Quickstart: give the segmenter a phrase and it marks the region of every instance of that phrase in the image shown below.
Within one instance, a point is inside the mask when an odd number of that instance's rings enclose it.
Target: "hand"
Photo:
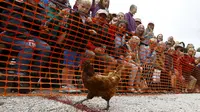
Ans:
[[[121,55],[118,57],[123,60],[125,58],[123,57],[125,56]]]
[[[61,45],[65,38],[67,33],[65,32],[63,33],[59,36],[58,37],[57,44]]]
[[[70,9],[66,8],[64,9],[62,9],[59,13],[59,15],[67,15],[70,11]]]
[[[136,53],[132,52],[128,54],[131,56],[134,57],[136,56]]]
[[[145,36],[141,36],[139,37],[141,41],[146,39],[143,37]]]
[[[105,49],[100,47],[96,47],[98,48],[95,48],[94,52],[97,53],[101,54],[105,53]]]
[[[150,32],[146,35],[150,36],[154,35],[153,32]]]
[[[166,69],[164,68],[161,69],[163,70],[161,71],[166,72]]]
[[[143,68],[139,66],[140,73],[141,72],[143,71]]]
[[[28,40],[28,45],[33,48],[37,47],[36,46],[36,44],[34,40]]]
[[[189,65],[194,66],[196,66],[194,64],[190,63],[189,64]]]
[[[134,36],[135,32],[135,31],[131,31],[131,32]]]
[[[24,3],[24,0],[14,0],[17,2]],[[0,0],[0,2],[3,1],[5,0]]]
[[[87,17],[89,18],[86,18],[86,22],[90,23],[93,22],[91,17]]]
[[[44,31],[48,32],[49,31],[48,26],[44,25],[43,25],[39,28],[43,31]]]
[[[88,30],[90,34],[96,35],[97,33],[95,30],[91,29]]]

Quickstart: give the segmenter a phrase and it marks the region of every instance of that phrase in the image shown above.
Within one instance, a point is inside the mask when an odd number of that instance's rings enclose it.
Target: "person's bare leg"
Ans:
[[[62,79],[61,84],[62,86],[66,86],[68,84],[72,84],[73,74],[73,72],[72,67],[68,67],[64,67],[62,71]],[[71,70],[69,69],[71,68]]]
[[[132,92],[137,92],[134,86],[135,82],[136,75],[138,70],[137,66],[136,66],[133,64],[129,63],[129,69],[131,70],[129,78],[129,83],[130,89],[128,89]]]
[[[80,90],[76,89],[76,88],[72,83],[72,81],[74,77],[74,71],[73,67],[68,67],[70,66],[63,68],[62,75],[62,79],[61,83],[62,89],[60,92],[68,92],[72,93],[77,92],[82,92]]]

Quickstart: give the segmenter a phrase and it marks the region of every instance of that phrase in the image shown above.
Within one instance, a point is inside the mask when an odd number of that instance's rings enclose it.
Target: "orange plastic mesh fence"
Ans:
[[[117,87],[117,93],[148,93],[152,94],[161,93],[173,93],[196,92],[193,90],[197,89],[200,84],[199,74],[200,72],[199,68],[187,63],[188,56],[181,56],[176,52],[172,53],[155,51],[151,53],[149,48],[136,44],[130,45],[129,40],[131,38],[131,34],[126,32],[119,28],[105,23],[97,18],[94,18],[90,21],[85,21],[83,16],[76,12],[69,9],[61,13],[59,9],[53,9],[52,7],[48,10],[46,10],[41,7],[26,3],[9,2],[7,0],[0,3],[1,4],[5,4],[0,6],[0,73],[0,95],[20,95],[24,93],[27,95],[62,95],[68,93],[72,93],[76,95],[84,94],[88,92],[83,83],[82,78],[87,79],[91,78],[93,74],[99,75],[103,75],[108,78],[110,82],[117,80],[111,78],[108,74],[114,71],[118,65],[123,64],[124,66],[120,75],[121,79]],[[89,75],[82,77],[83,68],[82,63],[86,62],[89,59],[92,66],[83,72]],[[101,85],[95,84],[97,85],[89,85],[94,88]],[[123,37],[126,33],[129,34],[123,41]],[[96,73],[92,74],[92,67]],[[119,75],[117,72],[112,77]],[[109,82],[103,81],[100,83],[109,83]],[[193,59],[189,56],[190,61]],[[85,80],[86,83],[91,81]],[[128,48],[132,48],[132,51]]]

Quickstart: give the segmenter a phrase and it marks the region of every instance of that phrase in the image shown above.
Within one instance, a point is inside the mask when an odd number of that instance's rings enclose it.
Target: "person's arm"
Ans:
[[[137,49],[136,56],[136,63],[140,64],[140,59],[138,50]]]
[[[65,23],[63,20],[64,20],[63,17],[67,15],[68,16],[70,12],[70,9],[67,8],[62,10],[59,10],[53,7],[48,7],[49,11],[47,13],[48,18],[47,21],[46,21],[42,24],[41,29],[44,30],[48,31],[52,29],[55,30],[54,27],[59,27]]]
[[[95,46],[89,41],[88,40],[87,47],[88,49],[94,51],[95,50],[96,46]]]
[[[63,27],[65,26],[61,27],[61,31],[59,36],[58,37],[57,43],[60,44],[63,42],[66,36],[70,31],[71,30],[75,30],[76,32],[76,29],[75,29],[77,25],[75,24],[78,22],[73,22],[73,20],[77,21],[76,17],[75,19],[76,15],[74,14],[70,14],[70,16],[69,16],[67,21],[66,24],[67,27]],[[73,26],[74,25],[76,26]]]
[[[100,9],[98,5],[92,10],[92,17],[95,17],[97,11]]]
[[[140,50],[140,54],[139,52],[140,58],[140,62],[144,64],[148,62],[147,61],[150,59],[147,59],[147,56],[148,52],[151,52],[147,50],[149,49],[143,48],[141,49]]]

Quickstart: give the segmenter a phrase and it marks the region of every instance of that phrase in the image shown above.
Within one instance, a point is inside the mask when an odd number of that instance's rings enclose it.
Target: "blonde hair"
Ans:
[[[157,39],[156,38],[152,38],[148,41],[151,43],[153,43],[157,44]]]
[[[91,8],[92,4],[92,0],[79,0],[78,3],[80,4],[89,5]]]
[[[128,41],[130,44],[134,42],[136,42],[138,45],[140,42],[140,38],[136,36],[132,36],[130,40]]]
[[[191,51],[192,51],[194,56],[195,52],[195,49],[194,48],[190,48],[189,47],[188,52]]]
[[[122,12],[120,12],[116,15],[121,15],[119,14],[126,15]]]
[[[189,48],[188,51],[193,51],[194,53],[195,49],[193,48]]]

